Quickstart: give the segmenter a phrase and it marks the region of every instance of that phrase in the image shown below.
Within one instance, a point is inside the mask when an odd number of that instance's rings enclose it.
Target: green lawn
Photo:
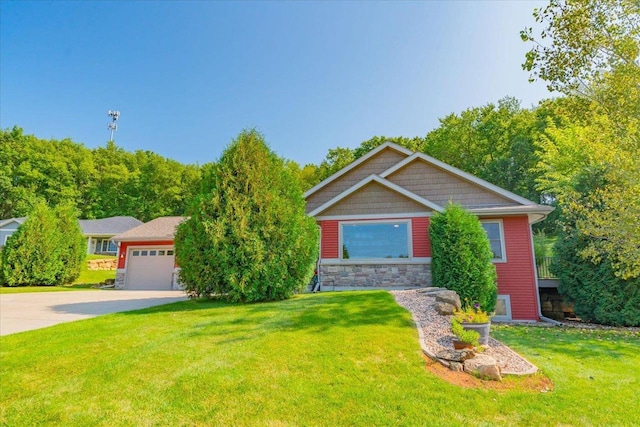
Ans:
[[[631,425],[636,422],[640,405],[640,336],[609,332],[587,333],[542,328],[500,327],[494,334],[522,352],[554,381],[556,390],[545,393],[522,390],[471,389],[454,386],[427,371],[410,315],[395,303],[391,294],[380,292],[306,294],[283,302],[245,305],[233,305],[217,302],[190,301],[133,312],[116,314],[3,337],[0,352],[0,425],[301,425]],[[519,380],[507,380],[517,385]]]

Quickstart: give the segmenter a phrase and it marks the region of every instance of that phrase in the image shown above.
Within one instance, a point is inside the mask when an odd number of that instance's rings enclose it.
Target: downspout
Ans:
[[[535,289],[538,308],[538,315],[540,320],[550,323],[557,326],[562,326],[563,323],[550,318],[546,317],[542,315],[541,306],[538,278],[537,271],[537,267],[535,259],[535,248],[533,240],[533,231],[530,223],[530,242],[533,256],[532,257],[532,262],[534,274],[535,284]]]

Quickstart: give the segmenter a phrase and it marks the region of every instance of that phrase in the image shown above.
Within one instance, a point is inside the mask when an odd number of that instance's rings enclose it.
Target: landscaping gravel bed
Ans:
[[[435,297],[429,296],[416,290],[406,290],[402,291],[391,291],[395,298],[397,303],[411,312],[416,325],[420,332],[421,344],[426,353],[432,357],[439,351],[445,349],[453,349],[453,341],[454,337],[451,331],[451,316],[439,315],[434,309]],[[490,337],[488,345],[484,353],[495,358],[503,374],[531,374],[537,371],[536,367],[502,343]]]

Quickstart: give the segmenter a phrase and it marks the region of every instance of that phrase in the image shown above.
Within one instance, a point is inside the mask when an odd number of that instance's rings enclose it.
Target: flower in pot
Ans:
[[[479,341],[480,345],[487,345],[490,329],[490,318],[487,312],[481,310],[479,304],[472,305],[466,304],[463,309],[457,311],[454,315],[454,320],[461,324],[461,327],[466,330],[472,330],[480,334]]]
[[[453,334],[458,338],[454,340],[454,348],[456,349],[473,348],[479,346],[479,342],[480,334],[476,331],[464,329],[462,325],[459,321],[454,318],[451,323],[451,327]]]

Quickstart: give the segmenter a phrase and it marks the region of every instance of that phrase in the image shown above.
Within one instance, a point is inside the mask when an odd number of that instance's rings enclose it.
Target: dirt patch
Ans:
[[[468,388],[495,390],[521,390],[544,393],[554,390],[554,386],[549,378],[540,373],[532,375],[515,377],[511,376],[505,376],[501,382],[483,380],[462,372],[454,372],[425,355],[426,369],[433,374],[450,383],[461,387]]]

